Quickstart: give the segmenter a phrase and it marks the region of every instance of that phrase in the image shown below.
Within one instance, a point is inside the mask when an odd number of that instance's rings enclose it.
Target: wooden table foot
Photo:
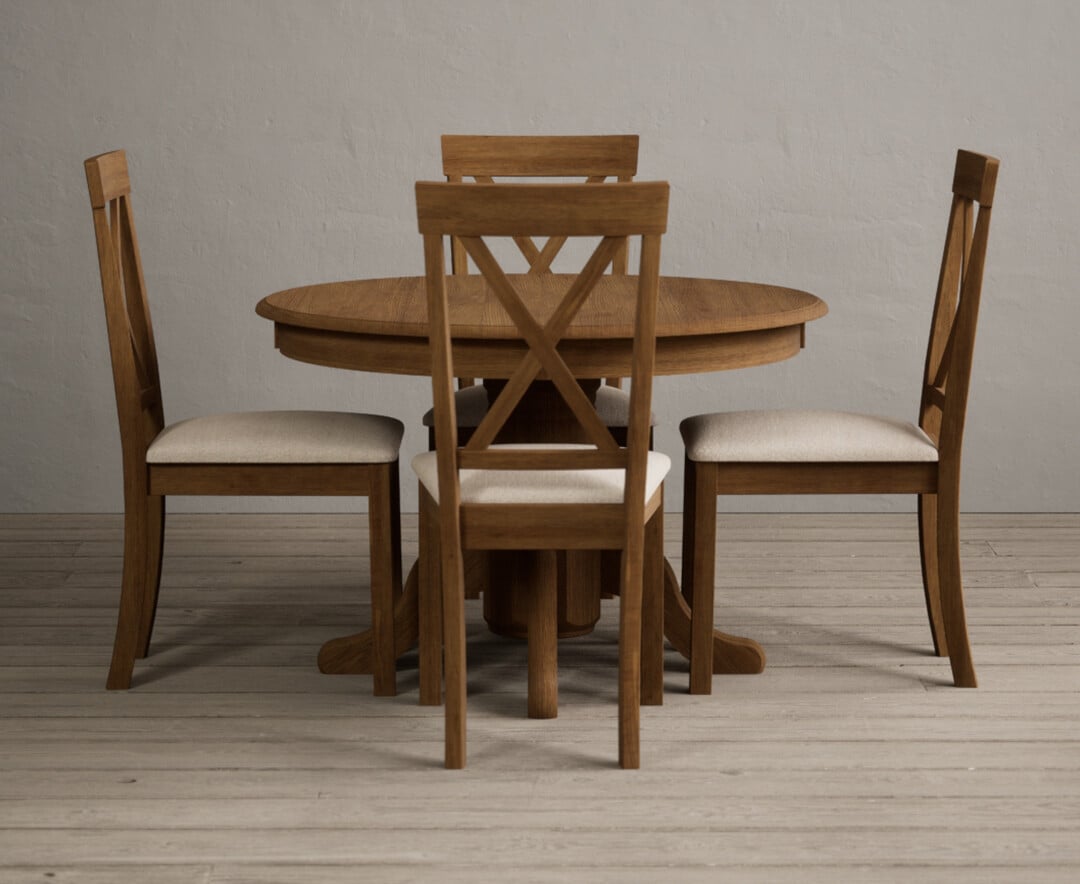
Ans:
[[[374,636],[372,630],[368,629],[362,632],[332,639],[323,644],[318,655],[318,669],[325,674],[374,674]],[[394,654],[399,657],[418,643],[418,570],[415,563],[407,576],[402,593],[395,603],[394,618]]]
[[[764,670],[766,662],[765,650],[752,639],[731,635],[714,629],[713,652],[713,674],[758,674]],[[664,615],[665,635],[672,646],[688,659],[690,654],[691,619],[690,608],[683,596],[675,574],[669,562],[664,562]]]

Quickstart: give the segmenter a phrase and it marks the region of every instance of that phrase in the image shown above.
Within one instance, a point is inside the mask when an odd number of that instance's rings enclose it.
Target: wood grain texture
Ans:
[[[598,176],[623,178],[634,176],[637,172],[639,137],[635,135],[550,136],[492,135],[443,135],[441,141],[443,172],[449,179],[480,176],[555,177],[565,178]]]
[[[426,339],[428,331],[423,277],[400,277],[317,284],[285,290],[263,298],[256,307],[258,315],[285,326],[335,332]],[[660,276],[656,324],[658,337],[691,337],[797,326],[826,315],[826,303],[809,292],[769,285],[716,279]],[[455,337],[500,340],[519,338],[515,327],[483,276],[449,276],[446,283],[451,297],[449,319]],[[604,275],[597,283],[593,295],[567,328],[564,336],[569,339],[625,339],[633,337],[632,305],[637,291],[637,277]],[[542,324],[549,318],[575,276],[568,274],[507,274]]]

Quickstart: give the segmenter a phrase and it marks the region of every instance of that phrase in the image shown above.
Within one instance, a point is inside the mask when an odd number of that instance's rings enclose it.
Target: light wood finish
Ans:
[[[342,884],[508,880],[579,884],[667,881],[772,883],[796,875],[801,882],[926,881],[1069,884],[1080,876],[1080,514],[962,514],[960,535],[972,636],[979,651],[979,691],[952,691],[948,663],[927,653],[915,522],[910,513],[720,514],[717,568],[724,617],[733,627],[768,639],[770,668],[757,678],[717,677],[716,697],[686,693],[686,661],[668,650],[665,706],[642,711],[647,767],[629,777],[614,769],[610,747],[618,602],[608,601],[594,633],[560,646],[561,716],[551,721],[524,722],[525,648],[488,632],[478,602],[465,605],[469,647],[471,776],[443,776],[432,767],[443,743],[442,710],[416,706],[416,654],[399,663],[397,698],[375,698],[348,679],[322,677],[311,664],[311,648],[352,623],[370,623],[365,514],[171,514],[155,640],[144,689],[118,694],[101,691],[99,662],[111,646],[124,539],[121,515],[0,515],[0,881],[72,884]],[[680,515],[666,519],[667,554],[678,569]],[[403,545],[409,554],[417,549],[417,516],[403,516]]]
[[[401,607],[401,570],[398,463],[269,463],[263,464],[147,463],[147,449],[165,426],[156,352],[130,198],[131,191],[125,152],[115,151],[85,160],[98,254],[122,446],[125,511],[124,561],[118,619],[107,688],[128,689],[131,684],[135,660],[148,654],[158,600],[164,535],[166,495],[367,495],[371,514],[369,537],[372,565],[373,627],[370,638],[375,694],[388,696],[396,693],[394,606]]]
[[[714,561],[717,494],[917,493],[924,592],[935,654],[949,656],[956,686],[976,687],[963,601],[958,524],[962,440],[993,195],[998,171],[997,159],[960,150],[955,165],[952,202],[927,352],[918,424],[938,447],[939,460],[931,463],[877,462],[844,463],[694,462],[687,458],[685,476],[686,512],[694,514],[684,522],[683,591],[692,607],[690,689],[696,693],[710,693],[715,663],[711,637],[715,574]]]
[[[534,559],[529,616],[530,712],[538,717],[553,717],[556,709],[555,550],[572,548],[621,549],[619,661],[619,766],[640,767],[639,734],[643,590],[660,599],[663,587],[656,581],[643,588],[645,558],[663,561],[656,527],[646,535],[647,522],[662,519],[662,494],[658,491],[647,499],[646,482],[661,234],[666,228],[668,193],[667,183],[623,184],[602,188],[580,185],[419,184],[416,188],[418,225],[423,234],[430,332],[439,498],[434,508],[443,588],[442,610],[446,692],[446,767],[462,768],[466,760],[466,689],[463,548],[503,548],[539,550]],[[621,448],[601,421],[558,350],[560,340],[610,262],[629,236],[641,236],[641,257],[632,322],[634,327],[630,418],[626,446]],[[529,348],[465,446],[459,448],[453,382],[455,375],[443,237],[457,235]],[[624,501],[620,504],[477,504],[461,500],[460,469],[514,470],[624,469]],[[556,307],[543,317],[507,277],[486,244],[490,238],[534,235],[603,237]],[[501,427],[541,372],[555,385],[595,449],[490,449]],[[661,630],[649,629],[646,635],[658,644]],[[649,611],[662,616],[662,606],[650,600]]]

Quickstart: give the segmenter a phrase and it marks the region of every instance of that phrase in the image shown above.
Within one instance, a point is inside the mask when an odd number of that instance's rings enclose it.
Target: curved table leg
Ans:
[[[362,632],[332,639],[323,644],[318,655],[318,669],[325,674],[374,674],[374,636],[372,630],[368,629]],[[397,657],[417,645],[419,632],[418,619],[418,568],[415,562],[410,570],[401,594],[396,601],[394,613],[394,652]]]
[[[764,670],[766,661],[764,649],[755,641],[714,630],[713,649],[713,674],[758,674]],[[691,619],[690,608],[683,596],[675,574],[669,562],[665,558],[664,567],[664,632],[673,647],[688,660],[690,653]]]

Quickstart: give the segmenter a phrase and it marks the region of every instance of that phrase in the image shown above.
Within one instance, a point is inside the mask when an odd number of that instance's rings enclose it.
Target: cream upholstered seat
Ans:
[[[115,151],[88,159],[84,164],[92,208],[121,437],[124,475],[124,555],[118,618],[107,688],[124,689],[130,687],[135,659],[149,653],[160,584],[166,495],[351,495],[368,497],[372,622],[369,658],[376,695],[396,693],[394,610],[401,586],[398,450],[404,429],[400,421],[379,415],[298,411],[251,412],[196,417],[166,427],[156,351],[130,200],[131,189],[125,152]]]
[[[938,449],[924,431],[913,423],[851,412],[816,410],[776,410],[772,411],[746,411],[704,414],[685,419],[680,425],[687,458],[692,461],[753,462],[814,462],[937,461]]]
[[[463,504],[621,504],[624,497],[624,471],[617,469],[555,470],[465,470],[460,471],[460,497]],[[423,452],[413,459],[412,466],[425,490],[431,495],[435,503],[439,502],[437,456],[435,452]],[[645,488],[646,496],[651,497],[657,492],[671,468],[671,460],[666,454],[650,451],[647,458]],[[493,445],[489,450],[524,450],[581,449],[588,450],[589,446],[567,444],[519,445]]]
[[[208,415],[185,420],[165,427],[148,446],[146,463],[227,463],[246,464],[269,463],[310,464],[315,463],[390,463],[397,460],[404,429],[402,422],[388,416],[358,413],[307,411],[262,411]]]
[[[925,598],[935,653],[949,656],[954,684],[974,688],[976,681],[966,626],[959,554],[959,493],[960,457],[991,210],[999,163],[992,157],[959,150],[954,169],[951,206],[926,356],[918,425],[882,417],[838,411],[746,411],[697,415],[684,420],[680,426],[686,448],[682,590],[691,603],[691,692],[710,693],[713,670],[713,630],[717,494],[751,494],[913,493],[918,495],[920,547]]]
[[[463,552],[467,549],[532,551],[528,571],[529,711],[535,717],[552,717],[557,709],[557,586],[556,549],[621,550],[619,660],[619,762],[624,767],[639,767],[639,706],[643,698],[658,703],[663,694],[663,479],[671,465],[667,457],[649,452],[649,422],[654,362],[660,238],[666,227],[669,188],[666,183],[612,185],[416,183],[418,225],[423,235],[432,362],[435,451],[417,456],[413,465],[420,481],[420,650],[422,702],[437,702],[440,669],[445,662],[445,765],[451,769],[465,766],[466,673]],[[574,372],[558,352],[558,343],[615,256],[625,253],[629,236],[641,237],[640,270],[633,282],[635,335],[631,373],[631,401],[625,444],[602,422]],[[460,434],[453,380],[455,376],[450,317],[454,296],[446,282],[444,239],[449,236],[469,253],[516,328],[524,346],[522,359],[474,431]],[[560,243],[570,236],[601,240],[544,324],[539,323],[528,298],[505,273],[487,244],[490,237],[527,238],[540,234]],[[542,374],[565,405],[572,425],[588,444],[561,444],[546,437],[543,414],[523,406],[523,398]],[[512,416],[519,421],[524,444],[492,445]],[[434,573],[441,577],[441,588],[423,575]]]

